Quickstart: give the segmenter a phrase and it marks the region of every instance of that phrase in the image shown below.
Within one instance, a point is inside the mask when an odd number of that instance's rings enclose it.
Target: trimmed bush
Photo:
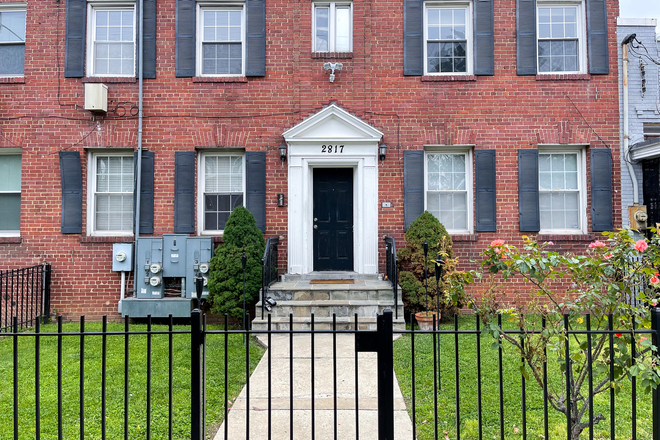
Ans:
[[[425,211],[412,223],[404,236],[407,245],[398,252],[399,262],[399,284],[402,290],[404,306],[406,310],[406,315],[427,310],[432,311],[436,310],[436,295],[435,264],[430,260],[435,260],[439,252],[446,261],[453,259],[452,242],[451,238],[442,224],[429,212]],[[462,304],[453,305],[443,292],[447,292],[446,282],[441,278],[439,288],[441,293],[440,304],[440,313],[444,315],[450,315],[456,312]],[[424,259],[423,244],[425,239],[428,244],[427,266],[428,270],[428,297],[424,284]]]
[[[246,304],[247,310],[256,303],[262,282],[262,266],[261,259],[264,253],[265,245],[263,234],[257,227],[253,216],[246,208],[239,206],[233,210],[225,226],[222,245],[216,248],[214,256],[211,260],[209,280],[209,295],[208,299],[213,313],[224,314],[226,313],[235,318],[242,318],[243,310],[243,274],[241,258],[244,250],[247,256],[246,273]]]

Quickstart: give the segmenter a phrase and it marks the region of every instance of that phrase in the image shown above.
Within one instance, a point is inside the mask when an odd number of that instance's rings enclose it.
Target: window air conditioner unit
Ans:
[[[108,88],[105,84],[97,83],[85,83],[85,110],[103,112],[107,112],[107,92]]]

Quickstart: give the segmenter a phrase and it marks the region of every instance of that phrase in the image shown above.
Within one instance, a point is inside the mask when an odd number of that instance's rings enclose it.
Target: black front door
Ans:
[[[314,271],[353,271],[353,168],[313,168],[313,195],[314,231],[313,235]]]

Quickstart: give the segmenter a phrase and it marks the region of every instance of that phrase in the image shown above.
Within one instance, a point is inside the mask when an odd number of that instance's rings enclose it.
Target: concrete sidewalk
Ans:
[[[312,439],[311,335],[295,335],[293,343],[293,386],[290,388],[290,344],[289,335],[272,335],[271,340],[271,401],[272,439]],[[319,334],[314,336],[314,366],[315,370],[314,391],[314,430],[316,439],[334,439],[333,344],[331,334]],[[343,440],[356,439],[355,380],[355,359],[354,336],[338,334],[337,339],[337,438]],[[377,355],[373,353],[359,353],[358,358],[358,397],[359,439],[377,439]],[[268,439],[268,352],[266,352],[251,376],[249,406],[249,437],[253,439]],[[246,439],[246,390],[245,386],[229,412],[228,418],[222,425],[215,436],[215,440],[224,440],[225,423],[228,423],[228,439]],[[412,424],[405,407],[404,401],[395,376],[394,383],[395,408],[394,417],[395,439],[412,439]],[[293,392],[293,437],[290,432],[290,397]]]

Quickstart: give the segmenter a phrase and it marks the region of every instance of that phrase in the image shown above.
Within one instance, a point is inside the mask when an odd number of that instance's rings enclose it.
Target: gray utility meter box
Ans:
[[[159,237],[155,238],[150,237],[148,238],[139,238],[137,245],[137,273],[134,275],[137,280],[137,298],[163,298],[163,239]]]
[[[196,298],[195,275],[200,274],[204,279],[204,285],[202,295],[203,298],[208,295],[208,281],[210,266],[210,261],[213,254],[213,242],[211,237],[188,237],[187,242],[188,257],[187,259],[188,263],[186,277],[186,298]]]
[[[112,270],[120,272],[129,272],[133,271],[133,243],[113,243],[113,249]]]
[[[137,299],[158,299],[164,297],[165,287],[168,287],[168,296],[172,295],[171,289],[175,286],[180,286],[180,292],[179,297],[192,298],[196,297],[195,278],[197,274],[201,275],[204,279],[203,297],[208,294],[207,284],[213,248],[213,239],[209,237],[191,237],[187,235],[167,234],[162,237],[153,237],[137,238],[137,263],[138,271],[135,275],[138,287]]]

